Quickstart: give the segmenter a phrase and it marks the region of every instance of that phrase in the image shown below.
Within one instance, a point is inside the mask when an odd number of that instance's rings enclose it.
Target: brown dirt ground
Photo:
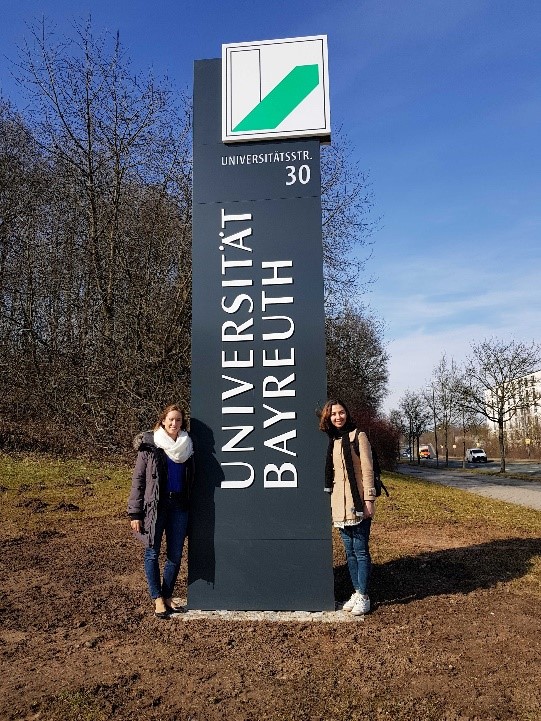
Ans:
[[[155,620],[144,587],[141,549],[131,540],[125,518],[118,515],[96,527],[74,520],[75,509],[65,509],[71,521],[58,530],[39,529],[26,537],[4,537],[0,568],[3,583],[0,601],[0,720],[90,721],[140,719],[151,721],[257,721],[268,719],[290,721],[353,721],[364,719],[469,721],[491,719],[531,720],[541,718],[540,654],[541,632],[539,597],[524,581],[535,556],[541,554],[541,541],[527,534],[499,534],[480,525],[468,528],[462,525],[397,529],[375,524],[372,545],[377,548],[378,539],[400,543],[405,555],[389,562],[376,562],[372,580],[374,612],[356,624],[213,620]],[[339,543],[335,550],[336,595],[342,601],[350,591]],[[186,580],[182,575],[177,588],[182,595]]]

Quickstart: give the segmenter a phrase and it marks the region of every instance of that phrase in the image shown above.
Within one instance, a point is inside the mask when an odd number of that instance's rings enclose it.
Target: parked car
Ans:
[[[482,462],[487,463],[487,455],[484,449],[480,448],[472,448],[466,450],[466,461],[475,463],[476,462]]]
[[[430,459],[431,456],[430,451],[428,448],[421,448],[419,452],[420,459],[421,458]]]
[[[402,448],[400,456],[411,460],[411,451],[409,447],[405,448]]]

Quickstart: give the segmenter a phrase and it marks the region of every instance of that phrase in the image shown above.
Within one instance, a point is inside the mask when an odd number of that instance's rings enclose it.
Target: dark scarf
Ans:
[[[363,509],[363,503],[358,488],[351,452],[351,445],[349,437],[349,433],[357,427],[352,423],[346,423],[342,429],[337,429],[333,427],[329,435],[329,443],[327,453],[325,471],[325,491],[332,492],[334,481],[333,450],[335,440],[341,438],[343,453],[354,506],[357,513],[362,513]]]

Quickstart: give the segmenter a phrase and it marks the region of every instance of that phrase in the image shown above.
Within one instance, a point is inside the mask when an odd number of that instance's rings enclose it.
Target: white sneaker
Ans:
[[[352,611],[352,610],[360,597],[360,594],[356,591],[354,591],[354,592],[348,601],[345,602],[342,607],[342,610],[348,611]]]
[[[365,595],[358,594],[357,599],[351,610],[352,615],[359,616],[369,613],[370,609],[370,601],[369,597]]]

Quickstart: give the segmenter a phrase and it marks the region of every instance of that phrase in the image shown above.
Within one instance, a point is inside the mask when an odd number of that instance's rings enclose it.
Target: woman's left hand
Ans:
[[[365,518],[373,518],[375,513],[375,502],[371,500],[365,500],[363,503],[363,513]]]

